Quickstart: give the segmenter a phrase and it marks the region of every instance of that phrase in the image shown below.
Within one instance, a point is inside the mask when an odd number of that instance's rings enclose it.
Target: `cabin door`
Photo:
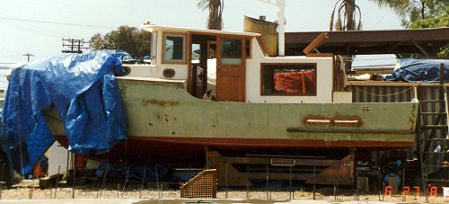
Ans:
[[[245,85],[246,55],[245,53],[246,49],[245,39],[233,37],[233,38],[219,36],[217,39],[217,74],[216,95],[218,101],[236,101],[245,102]]]

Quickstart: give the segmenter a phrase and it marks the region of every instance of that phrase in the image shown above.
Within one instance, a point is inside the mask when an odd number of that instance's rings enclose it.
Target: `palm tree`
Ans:
[[[221,30],[223,27],[223,23],[222,16],[224,5],[224,0],[199,0],[197,7],[203,10],[209,9],[208,25],[208,29],[210,29]]]
[[[394,12],[403,17],[403,25],[407,27],[411,21],[413,22],[419,19],[423,19],[434,16],[439,14],[438,12],[443,10],[442,8],[445,6],[449,6],[448,0],[369,0],[377,4],[381,7],[389,7],[394,10]],[[332,13],[331,18],[330,30],[336,29],[341,31],[350,30],[360,30],[362,26],[361,21],[361,13],[360,8],[356,5],[355,0],[337,0]],[[334,18],[337,17],[337,21],[334,25]]]
[[[332,13],[331,16],[330,26],[330,30],[331,32],[334,28],[338,31],[355,30],[360,30],[362,29],[360,8],[355,4],[355,0],[337,0]],[[334,26],[334,19],[336,15],[337,17],[337,21]],[[358,17],[358,20],[355,18]]]
[[[360,30],[362,29],[360,8],[355,4],[355,0],[337,0],[331,15],[330,26],[330,31],[334,30],[334,26],[337,31]],[[344,70],[351,70],[351,56],[340,56],[339,59],[341,68],[344,68]],[[334,17],[337,16],[337,21],[334,25]],[[338,74],[345,75],[345,71],[342,71]],[[357,22],[356,17],[359,17]]]

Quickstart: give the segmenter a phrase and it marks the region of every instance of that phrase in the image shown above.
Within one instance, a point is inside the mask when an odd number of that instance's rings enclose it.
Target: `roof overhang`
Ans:
[[[139,27],[143,30],[151,32],[158,31],[173,32],[194,33],[199,33],[217,35],[235,35],[242,36],[255,37],[260,36],[260,33],[244,32],[224,31],[220,30],[204,29],[196,29],[192,28],[174,27],[167,26],[153,25],[143,25]]]
[[[327,32],[329,39],[320,46],[318,50],[323,53],[332,53],[342,55],[369,54],[421,54],[428,57],[435,57],[442,46],[449,44],[449,28],[437,28],[435,29],[403,30],[386,30],[364,31],[333,31]],[[322,32],[286,32],[286,51],[288,55],[302,55],[302,50]]]

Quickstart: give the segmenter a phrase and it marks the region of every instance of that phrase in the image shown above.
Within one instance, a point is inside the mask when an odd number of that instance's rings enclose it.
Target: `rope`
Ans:
[[[388,94],[377,94],[364,91],[359,88],[360,89],[356,89],[360,92],[371,96],[379,96],[384,97],[391,96],[395,96],[403,94],[413,89],[414,87],[412,86],[408,88],[408,89],[401,91]]]

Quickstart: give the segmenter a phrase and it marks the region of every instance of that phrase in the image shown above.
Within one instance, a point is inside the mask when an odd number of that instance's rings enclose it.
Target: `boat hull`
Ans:
[[[165,82],[123,78],[119,78],[118,81],[122,96],[129,128],[127,132],[129,138],[127,142],[120,143],[110,153],[108,158],[114,158],[131,157],[136,158],[147,157],[172,159],[183,158],[204,157],[205,148],[224,150],[232,150],[246,152],[254,151],[304,148],[309,149],[332,148],[378,148],[385,149],[408,148],[413,146],[418,103],[357,103],[339,104],[335,103],[311,104],[285,104],[220,102],[197,99],[188,94],[182,82]],[[53,134],[59,136],[58,140],[62,141],[65,134],[62,122],[48,116],[47,122]],[[344,121],[349,122],[338,125],[336,121]]]

